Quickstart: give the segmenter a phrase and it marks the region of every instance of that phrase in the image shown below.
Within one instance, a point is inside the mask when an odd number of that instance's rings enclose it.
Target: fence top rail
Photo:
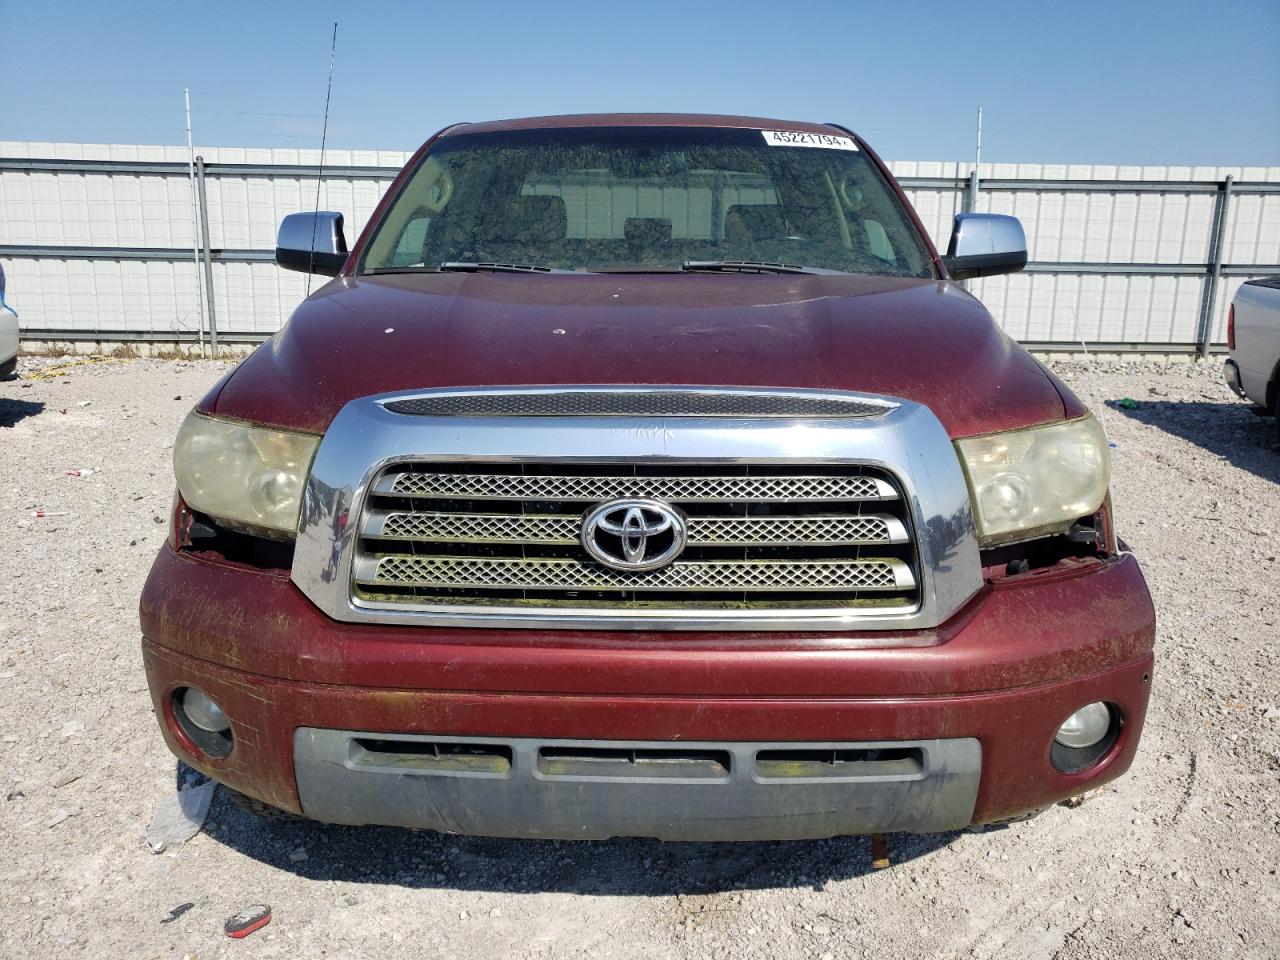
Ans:
[[[186,178],[190,175],[187,162],[169,161],[142,162],[131,161],[22,158],[0,158],[0,172],[29,172],[168,176]],[[321,175],[326,179],[393,179],[400,171],[400,167],[333,165],[326,164],[322,171],[317,164],[250,164],[205,162],[204,167],[206,177],[273,177],[313,178]]]
[[[1209,194],[1225,189],[1225,180],[1150,180],[1074,179],[1027,177],[979,179],[980,189],[991,192],[1012,191]],[[189,169],[185,162],[173,161],[142,162],[138,161],[23,158],[0,158],[0,172],[138,175],[188,177]],[[400,172],[400,167],[338,165],[321,167],[313,164],[270,164],[205,162],[205,174],[209,177],[272,177],[391,180]],[[960,191],[968,187],[969,177],[936,177],[902,176],[897,179],[905,188]],[[1250,194],[1280,194],[1280,181],[1232,181],[1232,192]]]
[[[1201,180],[1189,181],[1155,180],[1073,179],[1028,178],[996,178],[979,180],[980,190],[991,192],[1032,191],[1055,192],[1212,194],[1224,189],[1226,180]],[[901,176],[897,178],[903,188],[916,189],[959,190],[967,189],[969,178]],[[1232,180],[1231,193],[1262,194],[1280,194],[1280,182]]]

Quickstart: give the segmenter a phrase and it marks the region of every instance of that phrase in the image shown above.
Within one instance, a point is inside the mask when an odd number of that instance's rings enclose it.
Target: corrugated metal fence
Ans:
[[[1077,349],[1082,339],[1098,349],[1185,352],[1222,342],[1226,304],[1244,278],[1280,273],[1280,167],[1151,167],[982,164],[975,193],[970,163],[891,163],[938,246],[945,247],[954,214],[964,209],[1015,214],[1026,228],[1032,262],[1025,273],[976,281],[970,286],[1013,337],[1041,349]],[[202,272],[193,261],[192,191],[185,148],[0,142],[0,256],[8,275],[8,299],[20,314],[25,340],[196,340],[200,324]],[[305,293],[306,277],[278,269],[272,261],[276,227],[285,214],[315,207],[318,150],[204,149],[213,299],[222,342],[258,341],[279,328]],[[329,150],[319,198],[320,208],[344,211],[349,238],[354,238],[408,153]]]

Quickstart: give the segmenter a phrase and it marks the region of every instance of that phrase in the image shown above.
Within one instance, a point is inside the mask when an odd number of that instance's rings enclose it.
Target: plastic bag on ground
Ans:
[[[211,780],[195,786],[190,786],[162,799],[157,806],[151,822],[146,831],[146,838],[154,853],[160,853],[169,847],[183,843],[195,836],[201,829],[207,817],[216,783]]]

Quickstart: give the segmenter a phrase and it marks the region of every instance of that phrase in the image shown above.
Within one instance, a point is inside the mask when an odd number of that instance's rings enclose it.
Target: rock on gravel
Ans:
[[[182,415],[227,368],[221,363],[127,360],[82,364],[42,359],[22,362],[22,379],[0,382],[0,519],[8,531],[0,566],[0,788],[0,957],[19,957],[254,957],[652,958],[979,957],[1032,958],[1271,957],[1280,952],[1280,663],[1279,456],[1270,422],[1253,416],[1221,383],[1217,363],[1062,363],[1054,368],[1102,416],[1114,447],[1114,492],[1120,533],[1143,562],[1159,613],[1158,660],[1146,737],[1133,771],[1074,809],[1060,808],[1003,829],[890,839],[893,867],[874,872],[865,838],[804,843],[667,845],[639,839],[598,843],[518,842],[299,823],[262,824],[216,793],[205,832],[161,855],[151,855],[143,834],[157,803],[187,782],[156,730],[138,651],[136,602],[151,559],[162,541],[172,489],[171,444]],[[241,945],[224,938],[223,920],[253,901],[273,904],[275,921]]]

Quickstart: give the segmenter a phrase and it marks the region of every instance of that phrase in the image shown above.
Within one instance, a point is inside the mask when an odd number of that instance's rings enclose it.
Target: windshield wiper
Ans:
[[[611,267],[592,272],[604,273],[730,272],[790,274],[819,274],[840,272],[778,262],[746,260],[721,260],[697,261],[689,260],[679,266],[653,265],[642,265]],[[573,274],[582,272],[538,265],[495,262],[448,261],[437,266],[417,265],[379,267],[362,271],[367,275],[431,272],[495,272],[549,274]]]
[[[503,272],[526,273],[572,273],[572,271],[536,265],[492,262],[443,262],[438,269],[443,272]]]
[[[424,264],[378,267],[366,269],[362,274],[369,275],[454,272],[486,272],[547,273],[568,273],[575,272],[566,270],[535,265],[491,262],[445,262],[437,266],[429,266]]]
[[[744,272],[790,274],[807,274],[821,272],[813,268],[777,262],[746,260],[722,260],[692,261],[682,263],[682,270],[686,272]]]

